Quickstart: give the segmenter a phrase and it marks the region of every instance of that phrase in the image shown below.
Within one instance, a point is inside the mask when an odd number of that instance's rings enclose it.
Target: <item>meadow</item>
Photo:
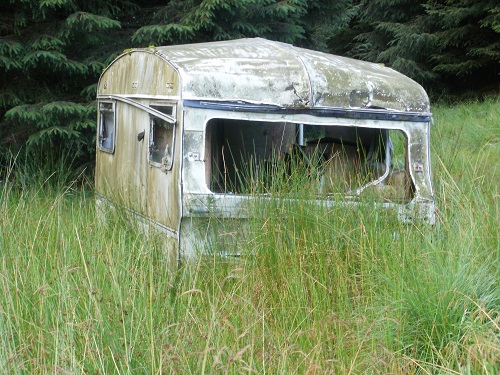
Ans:
[[[61,171],[52,175],[28,167],[26,161],[14,160],[9,170],[9,181],[0,183],[0,374],[401,374],[500,374],[500,256],[499,235],[500,97],[483,101],[433,107],[432,137],[433,178],[438,210],[436,226],[423,223],[402,224],[390,213],[369,206],[327,208],[284,200],[263,206],[238,245],[246,256],[232,258],[205,256],[176,268],[166,258],[159,235],[143,232],[125,213],[117,211],[104,222],[97,219],[92,189],[69,183]]]

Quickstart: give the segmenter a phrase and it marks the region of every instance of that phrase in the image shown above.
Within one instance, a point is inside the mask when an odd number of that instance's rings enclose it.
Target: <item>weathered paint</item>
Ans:
[[[180,94],[180,89],[179,75],[175,68],[171,66],[158,56],[153,49],[145,50],[132,50],[122,55],[112,63],[103,73],[100,77],[97,94],[98,96],[115,94],[130,97],[137,97],[177,99]]]
[[[429,101],[423,88],[407,77],[389,68],[380,65],[295,47],[291,45],[256,38],[230,41],[195,44],[183,46],[169,46],[156,48],[156,52],[175,65],[182,77],[183,99],[237,100],[288,107],[308,107],[367,108],[374,107],[404,111],[429,112]]]
[[[273,125],[267,136],[272,138],[285,133],[286,124],[296,124],[396,130],[403,132],[407,139],[407,173],[413,184],[411,201],[401,204],[385,202],[379,206],[395,209],[402,220],[411,220],[416,217],[434,222],[434,200],[430,173],[429,140],[430,107],[426,92],[415,82],[387,67],[298,48],[288,45],[257,38],[231,41],[131,50],[118,57],[102,74],[98,87],[98,100],[116,102],[116,146],[112,152],[97,150],[96,189],[103,200],[119,203],[134,212],[137,217],[167,234],[169,253],[187,257],[196,255],[196,242],[202,247],[220,239],[207,234],[224,221],[223,227],[232,226],[234,222],[244,222],[248,200],[257,198],[234,194],[216,193],[210,190],[210,133],[206,128],[210,120],[247,121],[248,134],[253,138],[262,132],[261,122]],[[159,116],[169,122],[175,122],[175,141],[172,147],[172,167],[166,169],[148,160],[151,116]],[[359,204],[357,197],[365,189],[378,188],[376,181],[346,194],[345,204]],[[174,116],[160,114],[152,106],[162,104],[175,106]],[[317,204],[334,204],[334,200],[320,199]],[[293,141],[293,134],[286,131],[287,144]]]

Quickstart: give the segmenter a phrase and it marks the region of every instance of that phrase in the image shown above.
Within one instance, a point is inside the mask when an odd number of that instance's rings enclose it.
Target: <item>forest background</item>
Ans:
[[[447,0],[443,1],[385,0],[114,0],[108,1],[82,0],[9,0],[0,2],[0,165],[3,171],[8,170],[8,164],[20,150],[25,157],[45,165],[65,157],[78,174],[84,168],[91,170],[94,162],[96,109],[95,104],[96,86],[100,73],[110,62],[127,48],[213,41],[247,37],[262,37],[313,49],[385,64],[407,75],[423,85],[435,101],[445,98],[464,99],[498,93],[500,68],[500,4],[495,0]]]

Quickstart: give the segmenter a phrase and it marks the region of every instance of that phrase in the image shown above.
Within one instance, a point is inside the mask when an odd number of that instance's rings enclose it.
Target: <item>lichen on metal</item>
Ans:
[[[387,67],[352,59],[304,49],[287,44],[256,38],[178,46],[157,47],[157,52],[178,69],[183,78],[183,98],[188,99],[206,99],[239,100],[289,107],[303,107],[382,108],[403,111],[429,112],[429,101],[424,89],[407,77]]]

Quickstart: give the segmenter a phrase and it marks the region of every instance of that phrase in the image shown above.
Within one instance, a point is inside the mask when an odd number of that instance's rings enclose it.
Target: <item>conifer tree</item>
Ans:
[[[0,3],[0,149],[4,158],[8,149],[15,150],[22,146],[33,149],[38,148],[38,154],[42,156],[52,152],[69,152],[83,160],[91,158],[94,152],[95,106],[95,83],[115,47],[105,31],[120,29],[120,23],[114,18],[121,9],[134,6],[120,0],[101,2],[86,0],[12,0]]]
[[[319,50],[326,50],[388,65],[415,79],[429,89],[446,87],[457,92],[467,89],[498,89],[500,69],[500,7],[495,0],[424,0],[420,2],[408,0],[143,0],[134,2],[126,0],[97,1],[93,0],[10,0],[0,2],[0,166],[9,150],[15,150],[21,146],[46,152],[71,152],[82,160],[93,160],[95,148],[95,89],[100,72],[115,56],[127,48],[222,40],[246,37],[262,37]]]
[[[473,90],[498,89],[500,69],[500,7],[495,0],[449,0],[443,1],[427,0],[419,3],[411,0],[360,0],[361,9],[358,17],[351,26],[351,31],[356,30],[353,44],[345,41],[340,51],[355,57],[385,64],[413,78],[430,90],[441,91],[444,87],[458,95],[459,91]]]
[[[354,13],[352,9],[352,0],[317,0],[311,1],[303,0],[186,0],[184,1],[170,1],[167,5],[160,8],[155,12],[152,24],[143,26],[135,32],[132,38],[133,42],[144,45],[162,45],[219,40],[224,40],[247,37],[262,37],[274,40],[301,45],[306,45],[311,48],[325,49],[327,40],[347,26]]]
[[[494,0],[449,0],[445,2],[428,1],[425,5],[427,22],[428,38],[433,48],[429,57],[433,72],[439,74],[447,85],[456,91],[467,89],[479,90],[491,88],[498,91],[500,74],[500,4]]]

